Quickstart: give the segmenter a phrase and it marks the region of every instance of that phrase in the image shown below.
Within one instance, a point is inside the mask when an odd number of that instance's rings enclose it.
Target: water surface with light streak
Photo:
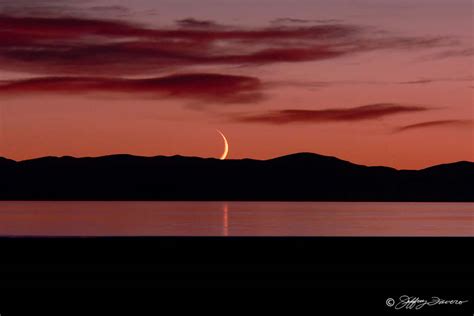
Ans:
[[[349,202],[172,202],[165,201],[154,202],[52,202],[0,201],[0,235],[5,236],[474,236],[474,203],[423,203]]]

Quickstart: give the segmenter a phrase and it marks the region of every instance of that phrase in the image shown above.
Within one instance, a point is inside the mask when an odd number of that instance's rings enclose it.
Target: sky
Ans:
[[[173,155],[219,157],[225,147],[217,129],[224,133],[229,143],[229,159],[253,158],[266,159],[297,152],[312,152],[336,157],[363,165],[383,165],[403,169],[418,169],[437,164],[474,159],[473,88],[473,2],[469,0],[335,0],[331,1],[249,0],[199,0],[136,1],[114,0],[56,1],[0,0],[0,156],[20,160],[46,156],[98,156],[125,153],[144,156]]]

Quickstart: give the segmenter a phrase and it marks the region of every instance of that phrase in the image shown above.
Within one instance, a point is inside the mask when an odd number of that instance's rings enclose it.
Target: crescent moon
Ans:
[[[221,131],[217,130],[217,131],[222,137],[224,141],[225,146],[223,154],[221,155],[220,160],[225,160],[228,154],[229,147],[228,144],[227,140],[223,133]]]

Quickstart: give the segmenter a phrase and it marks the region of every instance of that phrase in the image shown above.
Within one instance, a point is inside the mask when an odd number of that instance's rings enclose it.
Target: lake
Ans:
[[[442,203],[358,202],[171,202],[165,201],[151,202],[53,202],[0,201],[0,235],[5,236],[474,236],[474,203]]]

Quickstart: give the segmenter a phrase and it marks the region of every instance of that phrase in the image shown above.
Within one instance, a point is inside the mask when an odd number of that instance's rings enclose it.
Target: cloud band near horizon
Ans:
[[[404,132],[404,131],[420,129],[436,127],[441,126],[472,126],[473,122],[472,120],[461,120],[457,119],[459,120],[443,120],[429,121],[412,124],[403,126],[395,129],[394,132]]]
[[[335,108],[318,110],[300,109],[289,109],[274,111],[270,111],[260,114],[234,117],[232,120],[237,122],[250,123],[285,124],[304,123],[342,122],[370,120],[376,119],[397,114],[419,112],[427,111],[429,108],[422,106],[397,104],[395,103],[379,103],[347,108]]]

